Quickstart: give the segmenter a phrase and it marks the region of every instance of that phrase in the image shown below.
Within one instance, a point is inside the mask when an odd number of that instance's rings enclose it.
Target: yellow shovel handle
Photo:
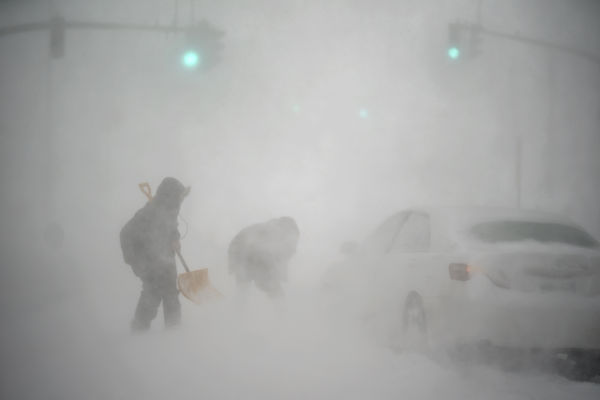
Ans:
[[[149,201],[152,200],[152,191],[150,186],[148,182],[143,182],[138,185],[141,191],[145,194]]]

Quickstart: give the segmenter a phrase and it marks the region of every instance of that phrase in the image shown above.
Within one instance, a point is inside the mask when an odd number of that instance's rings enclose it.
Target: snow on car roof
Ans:
[[[470,207],[466,206],[460,207],[429,207],[412,207],[411,210],[418,212],[423,212],[429,214],[437,227],[439,229],[450,235],[453,233],[464,233],[473,226],[483,222],[496,221],[525,221],[538,222],[557,223],[579,227],[567,218],[561,215],[535,210],[520,209],[514,208],[490,207],[476,206]]]
[[[416,211],[421,211],[426,212],[433,216],[458,223],[461,225],[473,224],[490,221],[503,220],[519,220],[537,222],[546,222],[561,223],[573,225],[572,221],[565,217],[560,215],[536,210],[532,210],[512,208],[490,207],[477,206],[475,207],[468,207],[436,207],[412,208]]]

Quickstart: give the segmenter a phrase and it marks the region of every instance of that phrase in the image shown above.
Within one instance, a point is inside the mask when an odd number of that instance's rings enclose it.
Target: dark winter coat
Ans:
[[[120,233],[121,246],[125,262],[131,266],[135,274],[140,277],[167,269],[174,265],[174,243],[180,239],[177,219],[181,204],[187,190],[180,182],[173,178],[165,178],[158,187],[155,197],[142,208],[125,224]]]

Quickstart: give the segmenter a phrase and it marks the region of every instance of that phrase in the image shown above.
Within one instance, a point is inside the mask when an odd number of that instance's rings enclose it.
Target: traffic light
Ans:
[[[50,22],[50,39],[49,46],[50,54],[51,58],[55,59],[64,57],[65,50],[64,52],[65,24],[65,19],[61,17],[54,17]]]
[[[224,35],[224,32],[216,28],[207,22],[203,20],[187,29],[185,33],[186,40],[186,44],[181,57],[181,63],[186,69],[195,70],[208,70],[218,63],[221,59],[220,54],[223,48],[223,44],[221,40]]]
[[[454,61],[465,58],[474,58],[481,54],[481,45],[483,30],[481,25],[469,23],[456,22],[448,24],[448,35],[447,54],[448,58]]]
[[[461,26],[457,23],[450,23],[448,26],[448,33],[447,56],[452,60],[458,60],[461,56],[462,51],[460,39],[460,33]]]
[[[183,53],[181,61],[183,65],[187,68],[193,69],[198,67],[198,66],[201,62],[200,54],[195,50],[191,49],[188,50]]]

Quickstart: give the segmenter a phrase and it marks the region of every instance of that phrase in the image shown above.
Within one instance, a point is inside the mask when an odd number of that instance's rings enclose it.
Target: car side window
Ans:
[[[369,250],[384,253],[389,252],[389,251],[393,244],[394,239],[398,234],[409,216],[409,212],[401,212],[390,217],[383,222],[365,242],[366,246]]]
[[[393,241],[392,248],[395,250],[403,252],[418,252],[427,251],[430,247],[431,242],[430,219],[427,214],[419,212],[412,212],[397,234]]]

